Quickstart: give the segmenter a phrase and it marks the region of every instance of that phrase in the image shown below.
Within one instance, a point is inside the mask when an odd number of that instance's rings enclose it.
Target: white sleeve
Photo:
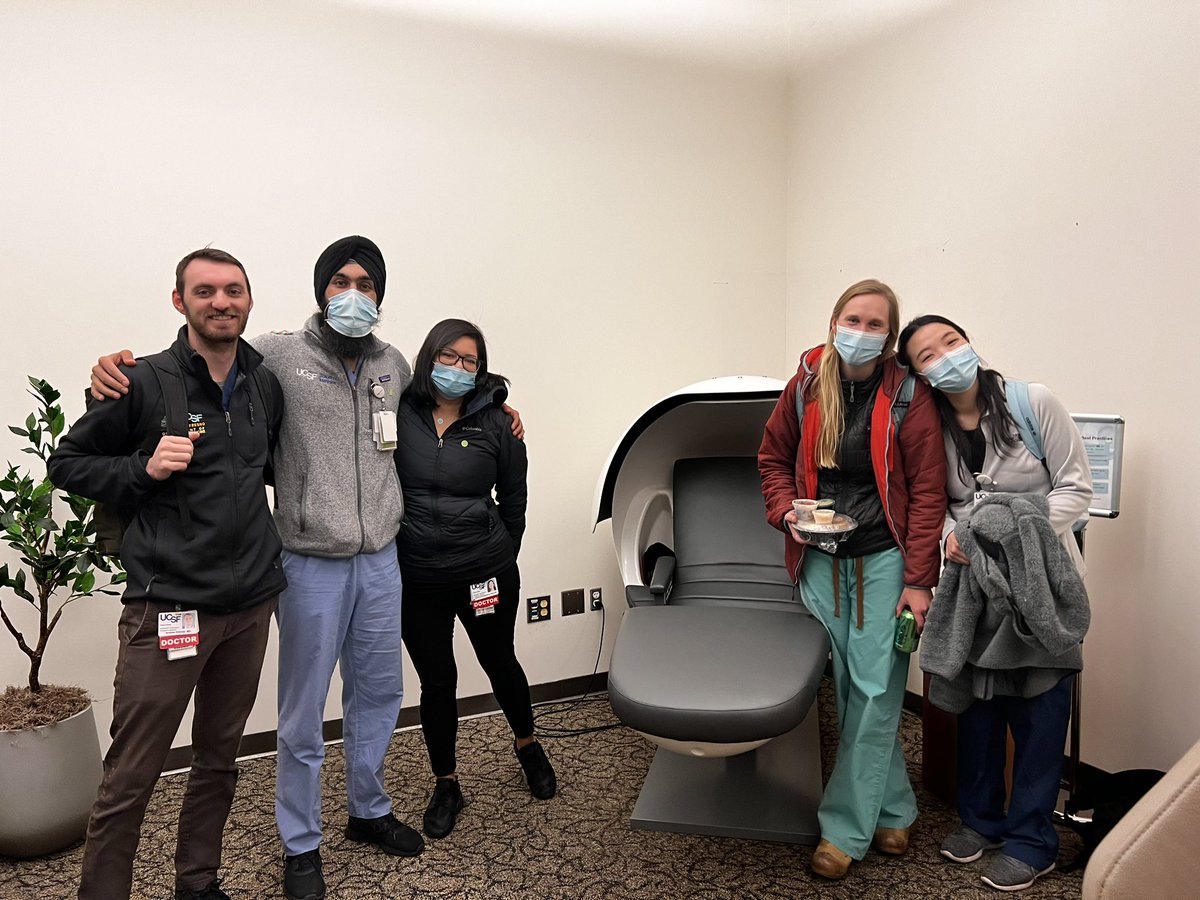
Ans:
[[[1093,496],[1092,481],[1086,451],[1079,431],[1066,408],[1050,390],[1042,384],[1029,383],[1030,402],[1041,429],[1045,462],[1051,481],[1051,489],[1047,497],[1049,505],[1049,520],[1057,533],[1066,534],[1075,522],[1086,515]]]

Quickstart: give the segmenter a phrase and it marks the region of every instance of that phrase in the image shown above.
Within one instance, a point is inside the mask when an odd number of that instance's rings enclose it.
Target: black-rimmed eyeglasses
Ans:
[[[463,355],[448,347],[440,349],[437,356],[437,361],[442,364],[448,366],[453,366],[461,361],[462,367],[466,372],[473,373],[477,372],[479,367],[479,360],[477,356]]]

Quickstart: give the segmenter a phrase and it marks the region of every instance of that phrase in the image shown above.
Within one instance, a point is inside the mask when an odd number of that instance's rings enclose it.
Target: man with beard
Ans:
[[[133,863],[145,809],[190,699],[195,693],[191,768],[179,819],[175,898],[228,899],[218,882],[222,835],[237,781],[236,752],[256,695],[275,600],[286,584],[279,557],[281,542],[266,501],[265,474],[285,402],[277,379],[262,366],[262,357],[240,338],[253,302],[243,264],[223,251],[207,248],[186,255],[177,267],[173,304],[187,319],[172,347],[128,371],[129,391],[116,402],[93,405],[71,428],[49,460],[48,475],[60,488],[115,506],[130,517],[121,545],[121,559],[128,573],[119,627],[111,744],[89,822],[78,897],[104,899],[131,896]]]
[[[299,332],[265,335],[254,341],[280,379],[290,404],[276,460],[276,520],[285,545],[284,564],[291,586],[279,602],[279,704],[276,815],[285,854],[284,887],[291,900],[317,900],[325,895],[320,853],[321,831],[320,769],[324,758],[323,714],[334,665],[338,663],[342,680],[343,728],[349,819],[344,835],[351,840],[374,844],[390,855],[415,856],[425,848],[421,834],[396,820],[384,784],[384,760],[403,698],[400,633],[401,585],[395,541],[404,509],[394,466],[395,414],[400,395],[412,375],[404,355],[372,334],[386,286],[386,269],[379,248],[367,238],[353,236],[334,242],[318,258],[313,277],[318,310]]]
[[[363,236],[349,236],[324,249],[313,270],[317,310],[300,331],[266,334],[252,340],[282,384],[288,405],[275,460],[276,520],[284,547],[283,562],[290,584],[278,603],[279,651],[276,816],[284,850],[284,888],[289,900],[320,900],[325,894],[321,855],[320,769],[324,759],[323,712],[335,663],[339,665],[343,686],[343,727],[349,819],[345,833],[350,840],[374,844],[390,855],[415,856],[425,848],[421,834],[395,819],[383,779],[384,760],[402,701],[402,662],[400,638],[401,584],[395,542],[404,508],[394,462],[395,414],[399,397],[411,378],[411,368],[401,353],[372,334],[386,286],[386,268],[378,246]],[[132,353],[124,351],[101,358],[93,370],[92,391],[97,398],[121,396],[126,382],[117,365],[132,363]],[[523,434],[518,414],[505,407],[514,420],[513,433]]]

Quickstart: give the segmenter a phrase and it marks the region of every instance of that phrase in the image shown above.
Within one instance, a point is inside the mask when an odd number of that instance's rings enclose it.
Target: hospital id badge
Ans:
[[[374,439],[379,450],[394,450],[397,444],[397,421],[395,412],[388,410],[374,412],[372,428]]]
[[[495,607],[499,600],[498,582],[496,578],[490,578],[483,582],[470,585],[471,604],[476,617],[496,612]]]
[[[199,623],[198,612],[194,610],[163,612],[158,614],[158,632],[160,649],[166,650],[168,661],[197,655],[199,642]]]

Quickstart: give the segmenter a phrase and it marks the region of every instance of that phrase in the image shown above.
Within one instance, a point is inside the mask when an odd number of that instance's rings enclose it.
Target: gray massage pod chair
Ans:
[[[815,811],[821,796],[819,745],[814,699],[830,648],[825,630],[805,609],[783,563],[784,535],[766,524],[755,457],[764,424],[784,384],[773,379],[739,377],[716,379],[676,392],[643,414],[618,443],[597,489],[597,522],[610,517],[628,602],[610,661],[608,688],[614,714],[659,747],[630,820],[634,828],[814,844],[820,839]],[[655,544],[671,549],[651,563],[645,552]]]

